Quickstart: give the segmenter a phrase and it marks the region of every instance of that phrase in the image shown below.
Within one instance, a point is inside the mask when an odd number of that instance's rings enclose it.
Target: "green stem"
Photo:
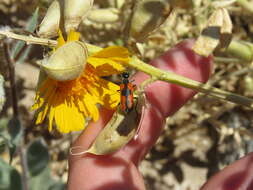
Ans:
[[[14,33],[10,31],[0,31],[0,39],[3,37],[1,36],[14,39],[24,41],[28,44],[33,44],[44,45],[48,46],[53,47],[57,45],[57,41],[56,40],[52,40],[48,39],[35,37],[30,35],[31,36],[27,36]]]
[[[152,66],[145,63],[135,57],[133,57],[131,61],[126,65],[140,71],[141,71],[149,75],[158,79],[159,80],[175,84],[201,92],[208,95],[213,96],[213,97],[225,100],[242,105],[253,108],[253,100],[249,98],[229,92],[224,91],[206,84],[201,83],[176,74],[171,72],[164,71]]]
[[[232,58],[224,57],[220,57],[214,56],[213,58],[216,63],[229,63],[227,64],[234,63],[242,63],[242,60],[241,60],[237,58]]]

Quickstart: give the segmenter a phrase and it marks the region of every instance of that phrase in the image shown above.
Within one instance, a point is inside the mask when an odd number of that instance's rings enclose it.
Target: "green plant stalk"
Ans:
[[[237,0],[237,2],[241,7],[250,12],[253,13],[253,4],[247,0]]]
[[[225,63],[230,64],[231,62],[234,63],[241,63],[244,61],[242,60],[237,58],[233,58],[223,57],[214,56],[213,58],[215,62]]]
[[[0,39],[2,38],[1,36],[18,40],[25,41],[27,45],[31,44],[35,44],[40,45],[53,47],[57,46],[57,42],[56,40],[52,40],[43,38],[40,38],[32,36],[27,36],[14,33],[10,31],[0,31]],[[99,51],[103,48],[90,44],[87,44],[86,42],[86,45],[89,50],[90,55],[91,54]]]
[[[143,72],[151,76],[151,78],[179,85],[180,86],[192,89],[205,94],[212,96],[216,98],[225,100],[242,105],[253,108],[253,99],[248,98],[240,95],[218,89],[206,84],[201,83],[176,74],[171,72],[164,71],[145,63],[137,58],[138,57],[133,57],[129,63],[126,66],[130,67]],[[3,35],[10,38],[26,41],[26,43],[31,44],[36,44],[48,46],[53,46],[53,47],[57,45],[57,41],[53,40],[25,36],[13,33],[9,31],[0,31],[0,35]],[[90,54],[94,53],[101,50],[102,48],[86,43],[88,49]]]
[[[227,53],[237,58],[238,58],[247,62],[251,62],[253,59],[253,44],[247,42],[241,41],[232,40],[228,47],[225,51]]]
[[[218,89],[211,86],[210,85],[201,83],[176,74],[171,72],[164,71],[152,66],[145,63],[135,57],[133,57],[131,61],[126,65],[140,71],[141,71],[159,80],[179,85],[183,87],[189,88],[208,95],[212,96],[216,98],[225,100],[242,105],[252,108],[253,108],[253,100],[249,98],[229,92]]]
[[[25,41],[27,45],[32,44],[44,45],[46,46],[55,47],[57,45],[57,41],[43,38],[40,38],[32,36],[27,36],[14,33],[10,31],[0,31],[0,39],[3,37],[1,36],[14,39],[19,40]]]

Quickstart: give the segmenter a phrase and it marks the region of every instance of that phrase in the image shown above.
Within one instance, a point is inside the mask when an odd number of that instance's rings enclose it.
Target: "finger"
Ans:
[[[146,111],[141,128],[139,132],[137,140],[132,140],[123,150],[127,152],[127,154],[132,161],[136,164],[141,160],[153,145],[154,145],[161,133],[164,125],[164,119],[174,113],[179,109],[191,98],[197,93],[191,89],[187,89],[173,84],[170,84],[165,82],[159,81],[153,83],[146,88],[145,91],[148,102],[151,104],[150,108]],[[211,57],[206,58],[195,54],[191,48],[194,42],[195,41],[190,40],[186,40],[173,48],[158,58],[152,61],[151,64],[156,67],[167,71],[172,71],[178,74],[197,81],[202,82],[206,82],[211,74],[212,61]],[[138,73],[135,77],[135,82],[140,83],[148,77],[142,73]]]
[[[88,154],[84,155],[81,159],[75,161],[72,165],[69,170],[68,186],[68,190],[113,190],[145,190],[143,179],[135,165],[124,158],[126,156],[123,154],[117,154],[105,156],[88,155]]]
[[[253,188],[253,174],[252,176],[253,170],[253,153],[250,153],[250,154],[228,166],[220,172],[211,178],[201,189],[202,190],[240,190],[252,190]]]
[[[102,109],[100,111],[100,116],[98,120],[99,121],[93,122],[93,121],[89,123],[89,124],[87,127],[82,133],[74,142],[71,146],[71,148],[76,147],[81,147],[80,151],[84,151],[88,149],[93,141],[94,141],[96,137],[102,129],[110,119],[113,113],[113,111],[112,110]],[[69,157],[69,163],[70,165],[78,159],[80,159],[80,157],[74,156],[70,154]]]

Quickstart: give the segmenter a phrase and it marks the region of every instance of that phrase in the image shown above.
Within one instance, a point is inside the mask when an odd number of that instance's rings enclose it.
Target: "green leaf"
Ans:
[[[114,41],[115,45],[120,46],[124,46],[124,41],[121,39],[119,38]]]
[[[8,125],[8,131],[10,138],[8,142],[8,145],[10,157],[10,163],[12,162],[13,156],[15,152],[17,147],[20,143],[23,135],[21,127],[21,124],[18,118],[13,118],[9,120]]]
[[[18,63],[22,63],[27,57],[29,53],[31,48],[27,48],[27,49],[25,49],[25,46],[26,45],[25,42],[22,41],[17,42],[17,44],[14,47],[11,53],[11,58],[14,60],[18,57],[20,58],[17,60]],[[28,31],[28,32],[34,32],[37,26],[38,23],[38,17],[39,17],[39,8],[36,9],[32,17],[30,18],[30,20],[28,21],[28,24],[26,28],[26,31]],[[23,53],[22,55],[20,55],[22,51]],[[25,52],[23,52],[24,49],[25,49]]]
[[[6,118],[2,118],[4,119],[0,119],[0,134],[1,134],[5,131],[6,131],[8,125],[8,121],[10,121]]]
[[[8,139],[4,136],[5,135],[0,132],[0,154],[4,152],[6,148],[6,145],[8,145]]]
[[[26,47],[26,48],[22,53],[17,61],[18,64],[23,63],[25,61],[29,54],[32,48],[31,44],[30,46]]]
[[[39,13],[39,9],[38,6],[32,16],[28,22],[28,24],[26,28],[26,30],[30,32],[34,32],[37,26],[38,22]]]
[[[10,121],[8,123],[8,132],[11,138],[12,143],[16,145],[20,143],[20,140],[22,135],[21,124],[19,120],[20,119],[13,117],[15,118],[10,119]]]
[[[17,170],[6,163],[0,158],[0,190],[22,190],[21,176],[20,175]]]
[[[6,129],[7,129],[8,123],[8,119],[6,118],[2,118],[4,119],[0,119],[0,154],[5,151],[6,145],[8,145],[9,140],[9,136]]]
[[[56,183],[50,186],[49,189],[50,190],[62,190],[66,189],[65,185],[61,182],[56,182]]]
[[[51,173],[49,167],[46,167],[40,174],[30,178],[29,182],[29,186],[31,190],[63,190],[65,189],[65,185],[61,182],[56,182],[56,181],[52,179]]]
[[[30,178],[29,183],[30,183],[29,185],[30,189],[43,190],[48,190],[51,185],[52,185],[52,181],[50,173],[50,170],[47,166],[40,174]]]
[[[47,166],[49,161],[49,155],[47,146],[43,143],[42,139],[37,139],[39,140],[35,140],[32,144],[30,144],[27,150],[27,162],[29,171],[31,175],[32,176],[40,174]]]

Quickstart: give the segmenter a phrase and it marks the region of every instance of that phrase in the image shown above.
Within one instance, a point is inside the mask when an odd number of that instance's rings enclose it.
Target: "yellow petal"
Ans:
[[[103,94],[103,92],[100,85],[95,85],[97,86],[93,85],[89,84],[88,86],[87,84],[87,89],[88,93],[92,96],[93,101],[94,101],[101,104],[102,102],[100,98]]]
[[[123,47],[119,46],[110,46],[106,48],[105,48],[102,50],[92,55],[92,57],[106,58],[111,57],[127,58],[128,60],[129,56],[129,53],[127,49]]]
[[[56,125],[59,131],[65,131],[65,127],[64,116],[62,112],[62,111],[64,108],[64,103],[62,103],[58,105],[55,107],[55,110],[54,117]]]
[[[102,76],[109,76],[113,74],[118,74],[124,71],[125,69],[125,67],[117,62],[111,59],[107,58],[106,58],[88,57],[87,62],[92,65],[95,69],[96,70],[96,74],[101,77]]]
[[[83,100],[79,99],[78,99],[76,104],[77,104],[78,107],[81,112],[82,112],[85,117],[88,117],[88,110],[87,112],[86,108],[83,103],[85,101],[82,99]]]
[[[103,80],[105,79],[100,79],[99,82],[103,90],[103,96],[102,94],[101,99],[103,103],[102,105],[106,107],[108,109],[115,109],[118,105],[120,101],[120,95],[118,91],[120,89],[119,86],[109,81]]]
[[[35,102],[31,108],[32,110],[36,110],[40,108],[44,103],[45,102],[43,97],[42,99],[39,95],[38,95],[36,95],[35,100]]]
[[[59,36],[57,40],[58,43],[57,44],[56,49],[60,47],[65,44],[65,41],[63,36],[61,30],[59,30],[58,33]]]
[[[35,110],[41,108],[43,105],[48,103],[50,99],[50,97],[54,94],[56,89],[54,85],[51,82],[50,84],[50,80],[46,79],[48,80],[44,81],[39,89],[39,91],[36,96],[35,98],[35,102],[33,106],[32,105],[32,110]]]
[[[122,64],[129,62],[129,54],[127,49],[123,47],[117,46],[110,46],[94,54],[88,58],[87,62],[93,66],[96,70],[97,75],[100,76],[106,76],[114,74],[117,74],[124,71],[126,69],[125,68]]]
[[[93,98],[90,94],[86,93],[88,94],[85,94],[85,99],[84,104],[86,107],[89,113],[89,114],[94,121],[97,121],[99,117],[99,114],[98,109],[96,103],[93,99]]]
[[[48,111],[49,106],[47,105],[49,104],[46,104],[43,109],[43,111],[42,109],[39,113],[38,111],[37,118],[35,124],[41,124],[43,122]]]
[[[70,31],[67,37],[67,41],[78,41],[80,37],[80,33],[73,30],[70,30]]]
[[[67,106],[66,109],[67,112],[66,112],[69,116],[68,120],[69,122],[68,131],[65,132],[67,133],[71,131],[79,131],[83,129],[84,129],[85,125],[85,118],[83,114],[84,113],[82,113],[77,109],[76,105],[72,104],[72,106]]]
[[[55,108],[52,106],[50,107],[49,120],[49,128],[48,126],[49,131],[51,131],[53,127],[54,116],[55,112]]]

